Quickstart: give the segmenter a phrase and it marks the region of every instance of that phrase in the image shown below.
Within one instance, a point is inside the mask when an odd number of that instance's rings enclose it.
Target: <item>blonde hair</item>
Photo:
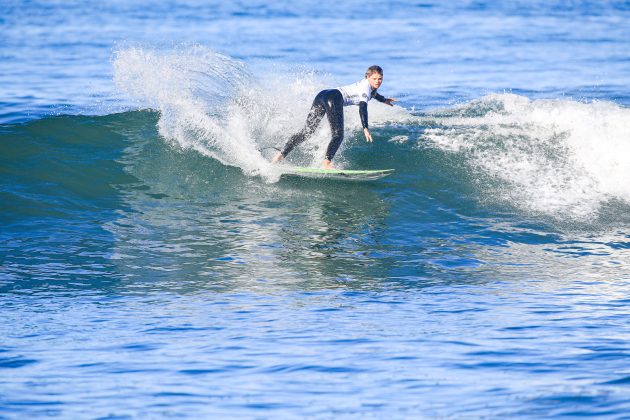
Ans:
[[[383,76],[383,69],[379,66],[377,65],[373,65],[368,68],[365,74],[365,78],[367,78],[372,75],[372,74],[377,73],[382,76]]]

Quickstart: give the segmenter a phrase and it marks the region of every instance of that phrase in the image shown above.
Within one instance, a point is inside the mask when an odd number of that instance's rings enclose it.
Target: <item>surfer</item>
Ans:
[[[367,102],[373,98],[380,102],[393,106],[394,98],[386,98],[376,92],[383,82],[383,71],[381,67],[375,65],[368,68],[365,74],[365,78],[353,84],[333,89],[323,90],[317,94],[307,117],[305,127],[290,138],[282,150],[273,158],[272,162],[277,163],[284,159],[293,148],[311,137],[320,123],[324,115],[326,114],[331,127],[332,137],[327,149],[322,169],[333,169],[331,162],[343,140],[344,130],[343,107],[349,105],[358,105],[361,122],[367,143],[372,141],[372,137],[369,131],[368,122]]]

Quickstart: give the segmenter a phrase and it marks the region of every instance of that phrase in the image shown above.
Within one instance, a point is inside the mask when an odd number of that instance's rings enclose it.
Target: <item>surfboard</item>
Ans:
[[[302,167],[286,167],[282,169],[282,175],[310,178],[323,179],[336,179],[360,181],[380,179],[393,173],[394,169],[370,170],[329,169]]]

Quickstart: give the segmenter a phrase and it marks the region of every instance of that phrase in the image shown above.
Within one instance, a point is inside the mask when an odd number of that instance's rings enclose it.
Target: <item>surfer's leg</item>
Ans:
[[[344,137],[344,125],[343,102],[342,93],[336,90],[326,98],[326,112],[331,128],[331,140],[327,149],[324,164],[323,163],[324,168],[331,168],[330,162],[333,158],[342,142]]]
[[[305,127],[299,132],[293,135],[288,141],[278,156],[273,161],[276,162],[287,156],[297,145],[305,141],[312,136],[322,119],[326,111],[323,98],[326,91],[323,91],[318,94],[314,100],[311,108],[307,117]]]

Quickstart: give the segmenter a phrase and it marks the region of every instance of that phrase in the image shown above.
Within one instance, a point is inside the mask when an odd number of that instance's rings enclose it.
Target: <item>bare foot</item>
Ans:
[[[327,159],[323,160],[322,169],[331,170],[331,169],[335,169],[335,167],[333,167],[331,161]]]
[[[277,163],[283,160],[284,158],[283,154],[280,152],[272,159],[272,163]]]

